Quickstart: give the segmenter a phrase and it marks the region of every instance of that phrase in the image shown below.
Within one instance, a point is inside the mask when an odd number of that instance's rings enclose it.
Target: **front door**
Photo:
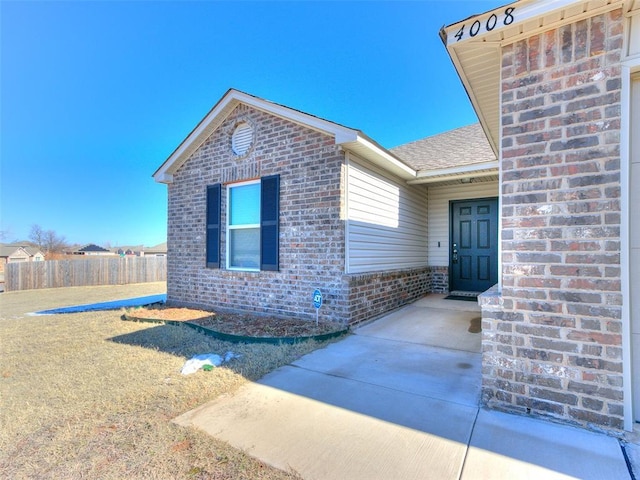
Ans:
[[[451,202],[451,227],[450,272],[450,291],[484,292],[498,282],[498,198],[488,198]]]

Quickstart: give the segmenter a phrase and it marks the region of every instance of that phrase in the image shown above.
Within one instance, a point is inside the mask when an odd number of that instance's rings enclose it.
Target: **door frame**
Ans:
[[[453,207],[455,203],[478,202],[491,200],[496,202],[496,219],[494,228],[496,245],[495,257],[490,263],[496,267],[496,283],[500,284],[501,280],[500,270],[501,266],[500,258],[501,246],[500,228],[501,218],[500,212],[501,200],[500,195],[488,197],[468,198],[449,200],[449,241],[448,264],[448,283],[449,291],[452,292],[453,266],[452,256],[454,232],[454,214]]]
[[[640,399],[636,398],[635,391],[637,387],[638,377],[638,372],[634,370],[634,358],[640,353],[633,350],[632,333],[632,315],[640,306],[632,301],[630,261],[632,245],[631,241],[632,219],[631,210],[629,206],[631,183],[631,138],[632,92],[633,82],[640,71],[640,56],[636,56],[622,63],[621,75],[622,79],[621,98],[620,158],[621,198],[620,254],[622,305],[622,320],[623,382],[624,430],[634,432],[635,420],[640,409]],[[632,226],[637,230],[638,226]]]

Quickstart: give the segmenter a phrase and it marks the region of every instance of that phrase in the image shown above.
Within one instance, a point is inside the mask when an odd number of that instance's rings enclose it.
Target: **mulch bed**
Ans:
[[[217,312],[185,308],[172,307],[161,305],[152,305],[127,311],[127,315],[138,318],[163,320],[168,321],[188,322],[208,328],[218,332],[237,336],[258,337],[303,337],[321,335],[344,330],[345,326],[339,323],[323,321],[319,322],[298,319],[269,316]]]

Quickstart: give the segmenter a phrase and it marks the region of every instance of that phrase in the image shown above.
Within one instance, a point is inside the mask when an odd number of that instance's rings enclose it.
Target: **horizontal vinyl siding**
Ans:
[[[449,244],[450,240],[449,223],[449,202],[453,200],[464,200],[478,198],[498,197],[498,181],[489,182],[429,187],[428,192],[428,257],[430,266],[449,266]]]
[[[350,156],[347,181],[347,273],[357,273],[427,266],[427,233],[426,226],[427,204],[426,189],[422,187],[412,187],[372,166],[365,166],[365,163]]]

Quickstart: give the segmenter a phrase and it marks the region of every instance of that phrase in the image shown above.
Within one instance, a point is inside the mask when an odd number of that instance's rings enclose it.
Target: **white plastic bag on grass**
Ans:
[[[232,352],[227,352],[224,357],[224,358],[217,354],[212,353],[196,355],[187,361],[181,369],[181,373],[184,375],[195,373],[206,365],[213,367],[217,367],[222,364],[240,356]]]

